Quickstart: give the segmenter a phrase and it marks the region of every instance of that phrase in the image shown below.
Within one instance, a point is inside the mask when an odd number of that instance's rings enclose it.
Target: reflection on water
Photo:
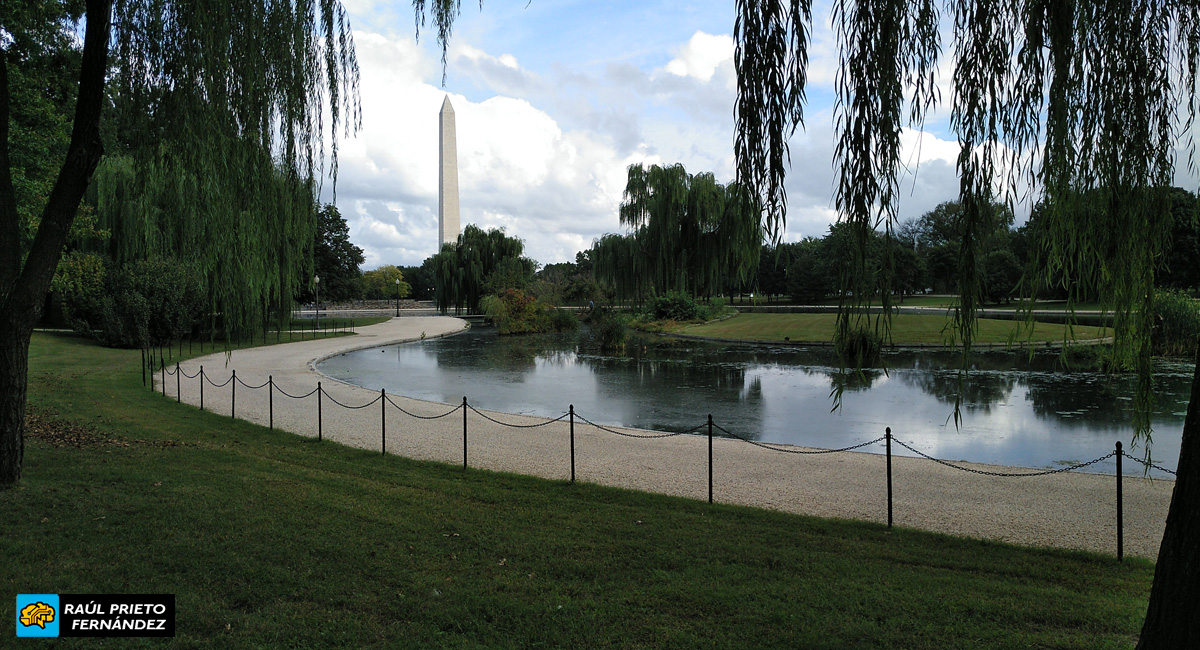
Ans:
[[[1129,450],[1133,377],[1056,371],[1054,354],[979,353],[967,383],[960,382],[954,353],[901,351],[887,354],[888,371],[871,370],[841,378],[829,350],[652,339],[631,345],[625,355],[602,354],[589,347],[586,335],[499,337],[491,329],[474,329],[458,336],[348,353],[321,363],[324,374],[367,387],[454,405],[465,395],[476,408],[557,417],[573,405],[577,413],[593,422],[667,431],[687,431],[704,423],[708,414],[729,431],[760,441],[836,449],[876,438],[889,426],[896,437],[938,458],[1034,467],[1054,467],[1107,455],[1118,438]],[[1154,462],[1174,470],[1192,376],[1189,364],[1160,364],[1156,369],[1157,401],[1154,416]],[[832,413],[831,391],[843,381],[842,408]],[[961,390],[963,426],[953,426],[953,405]],[[1097,471],[1113,471],[1112,461],[1092,466]],[[1127,473],[1140,474],[1140,464],[1126,462]]]

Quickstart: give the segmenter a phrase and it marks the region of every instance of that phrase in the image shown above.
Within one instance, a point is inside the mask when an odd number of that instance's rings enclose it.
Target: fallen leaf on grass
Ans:
[[[57,416],[50,410],[32,407],[27,410],[25,417],[25,433],[28,438],[46,443],[54,447],[96,448],[105,446],[126,448],[136,445],[163,447],[183,446],[181,442],[174,440],[148,441],[137,439],[128,440],[111,437],[90,424],[77,423]]]

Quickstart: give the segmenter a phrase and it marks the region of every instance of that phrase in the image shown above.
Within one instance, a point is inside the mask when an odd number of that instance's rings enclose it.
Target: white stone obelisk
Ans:
[[[460,227],[458,173],[457,163],[455,114],[447,94],[439,114],[439,141],[440,145],[439,176],[439,250],[443,243],[456,243]]]

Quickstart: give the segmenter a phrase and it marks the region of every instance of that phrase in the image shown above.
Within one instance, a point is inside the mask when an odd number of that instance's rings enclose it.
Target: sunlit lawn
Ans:
[[[708,337],[755,341],[832,342],[837,315],[829,313],[775,314],[749,313],[712,323],[685,326],[679,329],[679,333]],[[980,319],[976,342],[980,343],[997,344],[1031,341],[1035,344],[1062,343],[1068,330],[1066,325],[1036,322],[1031,335],[1023,321]],[[901,314],[894,315],[892,322],[892,341],[897,345],[913,344],[932,345],[952,344],[949,318],[941,315]],[[1071,331],[1073,341],[1102,338],[1110,335],[1110,331],[1100,327],[1076,326]]]
[[[166,641],[59,639],[61,647],[304,648],[891,648],[895,649],[1130,648],[1140,627],[1152,576],[1152,563],[1092,554],[1022,548],[850,521],[826,520],[580,484],[565,483],[422,462],[305,439],[180,405],[142,387],[138,352],[101,349],[78,339],[37,334],[30,367],[32,405],[51,427],[73,426],[79,446],[56,446],[44,438],[28,439],[24,477],[18,488],[0,491],[0,538],[7,561],[0,565],[0,589],[6,593],[175,593],[178,636]]]

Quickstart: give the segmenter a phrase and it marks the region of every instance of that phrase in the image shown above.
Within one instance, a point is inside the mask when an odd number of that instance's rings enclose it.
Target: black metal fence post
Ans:
[[[269,375],[268,387],[269,391],[269,430],[273,430],[273,375]]]
[[[710,413],[707,418],[708,440],[708,502],[713,504],[713,423],[712,416]]]
[[[318,440],[319,442],[323,440],[322,420],[322,392],[321,382],[319,381],[317,385],[318,416]]]
[[[142,376],[143,386],[146,387],[146,369],[147,365],[146,354],[146,350],[143,346],[141,349],[142,357]]]
[[[201,411],[204,411],[204,369],[202,364],[197,377],[198,378],[200,389],[200,407]]]
[[[177,361],[176,368],[177,390],[177,403],[180,403],[181,399],[181,376],[180,365]]]
[[[1123,492],[1122,479],[1123,475],[1122,464],[1122,443],[1118,440],[1115,446],[1116,469],[1117,533],[1117,550],[1118,560],[1123,562]]]
[[[886,451],[887,494],[888,528],[892,528],[893,522],[893,496],[892,473],[892,448],[891,444],[892,440],[891,431],[890,427],[885,427]]]
[[[381,389],[381,394],[380,398],[381,406],[381,454],[386,455],[386,394],[385,389]]]
[[[466,396],[464,396],[462,401],[463,417],[463,469],[466,470],[468,466],[467,445],[467,413],[468,405]]]
[[[235,419],[236,399],[236,388],[237,382],[236,373],[236,369],[233,369],[230,381],[231,385],[231,419]]]
[[[569,406],[569,415],[570,447],[571,473],[570,483],[574,485],[576,478],[575,450],[574,409],[573,404]]]
[[[165,398],[166,394],[165,368],[165,362],[160,355],[161,382],[162,380],[162,394]]]

